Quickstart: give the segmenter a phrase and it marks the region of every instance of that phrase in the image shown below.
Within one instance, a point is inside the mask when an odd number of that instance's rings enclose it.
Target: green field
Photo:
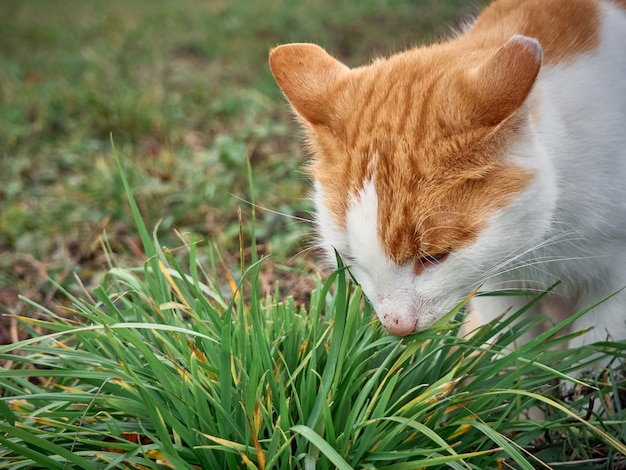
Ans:
[[[368,0],[353,2],[273,0],[85,1],[4,0],[0,4],[0,314],[0,432],[0,468],[447,468],[548,468],[548,464],[568,461],[567,469],[622,468],[625,445],[624,379],[618,372],[590,379],[599,390],[564,398],[557,382],[595,351],[610,354],[616,366],[625,354],[619,344],[564,351],[547,350],[560,341],[540,338],[514,353],[503,353],[534,320],[513,328],[504,323],[483,329],[473,341],[457,337],[457,323],[401,341],[382,332],[357,287],[346,285],[343,277],[323,272],[314,251],[308,187],[298,129],[266,65],[269,48],[285,42],[316,42],[351,66],[449,34],[460,19],[475,12],[476,2],[457,0]],[[527,417],[530,408],[543,410],[543,419]]]
[[[464,2],[365,1],[339,5],[328,1],[232,1],[128,2],[115,0],[106,2],[6,1],[0,7],[0,287],[9,301],[16,292],[40,299],[46,298],[48,275],[64,284],[73,282],[70,273],[78,272],[85,283],[97,276],[103,266],[98,239],[105,230],[115,253],[136,258],[133,229],[113,161],[111,140],[119,151],[148,226],[159,225],[159,232],[169,241],[175,229],[217,242],[226,252],[237,252],[239,230],[236,211],[241,208],[244,220],[249,220],[251,196],[263,209],[257,211],[259,241],[278,263],[288,261],[310,243],[310,225],[298,221],[308,217],[307,182],[301,170],[306,160],[299,147],[297,130],[266,65],[269,48],[284,42],[317,42],[353,65],[450,30]],[[249,160],[254,176],[255,195],[250,195],[246,165]]]

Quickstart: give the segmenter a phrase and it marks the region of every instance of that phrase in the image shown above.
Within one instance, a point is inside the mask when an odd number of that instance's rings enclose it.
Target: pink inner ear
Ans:
[[[318,46],[313,44],[289,44],[280,46],[271,51],[269,61],[271,70],[279,86],[297,114],[306,121],[312,124],[319,124],[324,122],[328,117],[332,102],[329,98],[329,92],[339,79],[349,71],[345,65],[335,59]]]

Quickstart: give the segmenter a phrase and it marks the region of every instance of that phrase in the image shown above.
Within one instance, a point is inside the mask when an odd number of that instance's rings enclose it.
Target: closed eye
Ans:
[[[434,265],[440,264],[444,261],[448,254],[449,253],[440,253],[436,254],[429,254],[421,257],[415,260],[414,265],[413,271],[416,276],[421,274],[428,268]]]

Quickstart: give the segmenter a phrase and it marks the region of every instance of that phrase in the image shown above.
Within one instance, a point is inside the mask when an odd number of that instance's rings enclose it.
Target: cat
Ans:
[[[425,330],[476,289],[493,292],[510,289],[543,290],[557,281],[562,282],[533,308],[557,322],[626,286],[626,0],[495,0],[467,29],[448,41],[411,49],[351,69],[314,44],[285,44],[270,50],[270,71],[305,129],[307,146],[313,156],[310,167],[320,244],[333,262],[336,249],[371,302],[385,330],[399,337]],[[626,340],[626,294],[614,296],[574,322],[570,330],[593,329],[570,342],[571,347],[607,339]],[[530,299],[516,296],[475,296],[469,303],[476,322],[485,323],[508,310],[520,309]]]

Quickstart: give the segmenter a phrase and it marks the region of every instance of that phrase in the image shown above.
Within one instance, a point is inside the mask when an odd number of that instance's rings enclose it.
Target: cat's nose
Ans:
[[[389,314],[384,314],[381,318],[381,322],[383,326],[387,332],[393,335],[402,337],[410,334],[414,332],[416,328],[416,320],[402,316]]]

